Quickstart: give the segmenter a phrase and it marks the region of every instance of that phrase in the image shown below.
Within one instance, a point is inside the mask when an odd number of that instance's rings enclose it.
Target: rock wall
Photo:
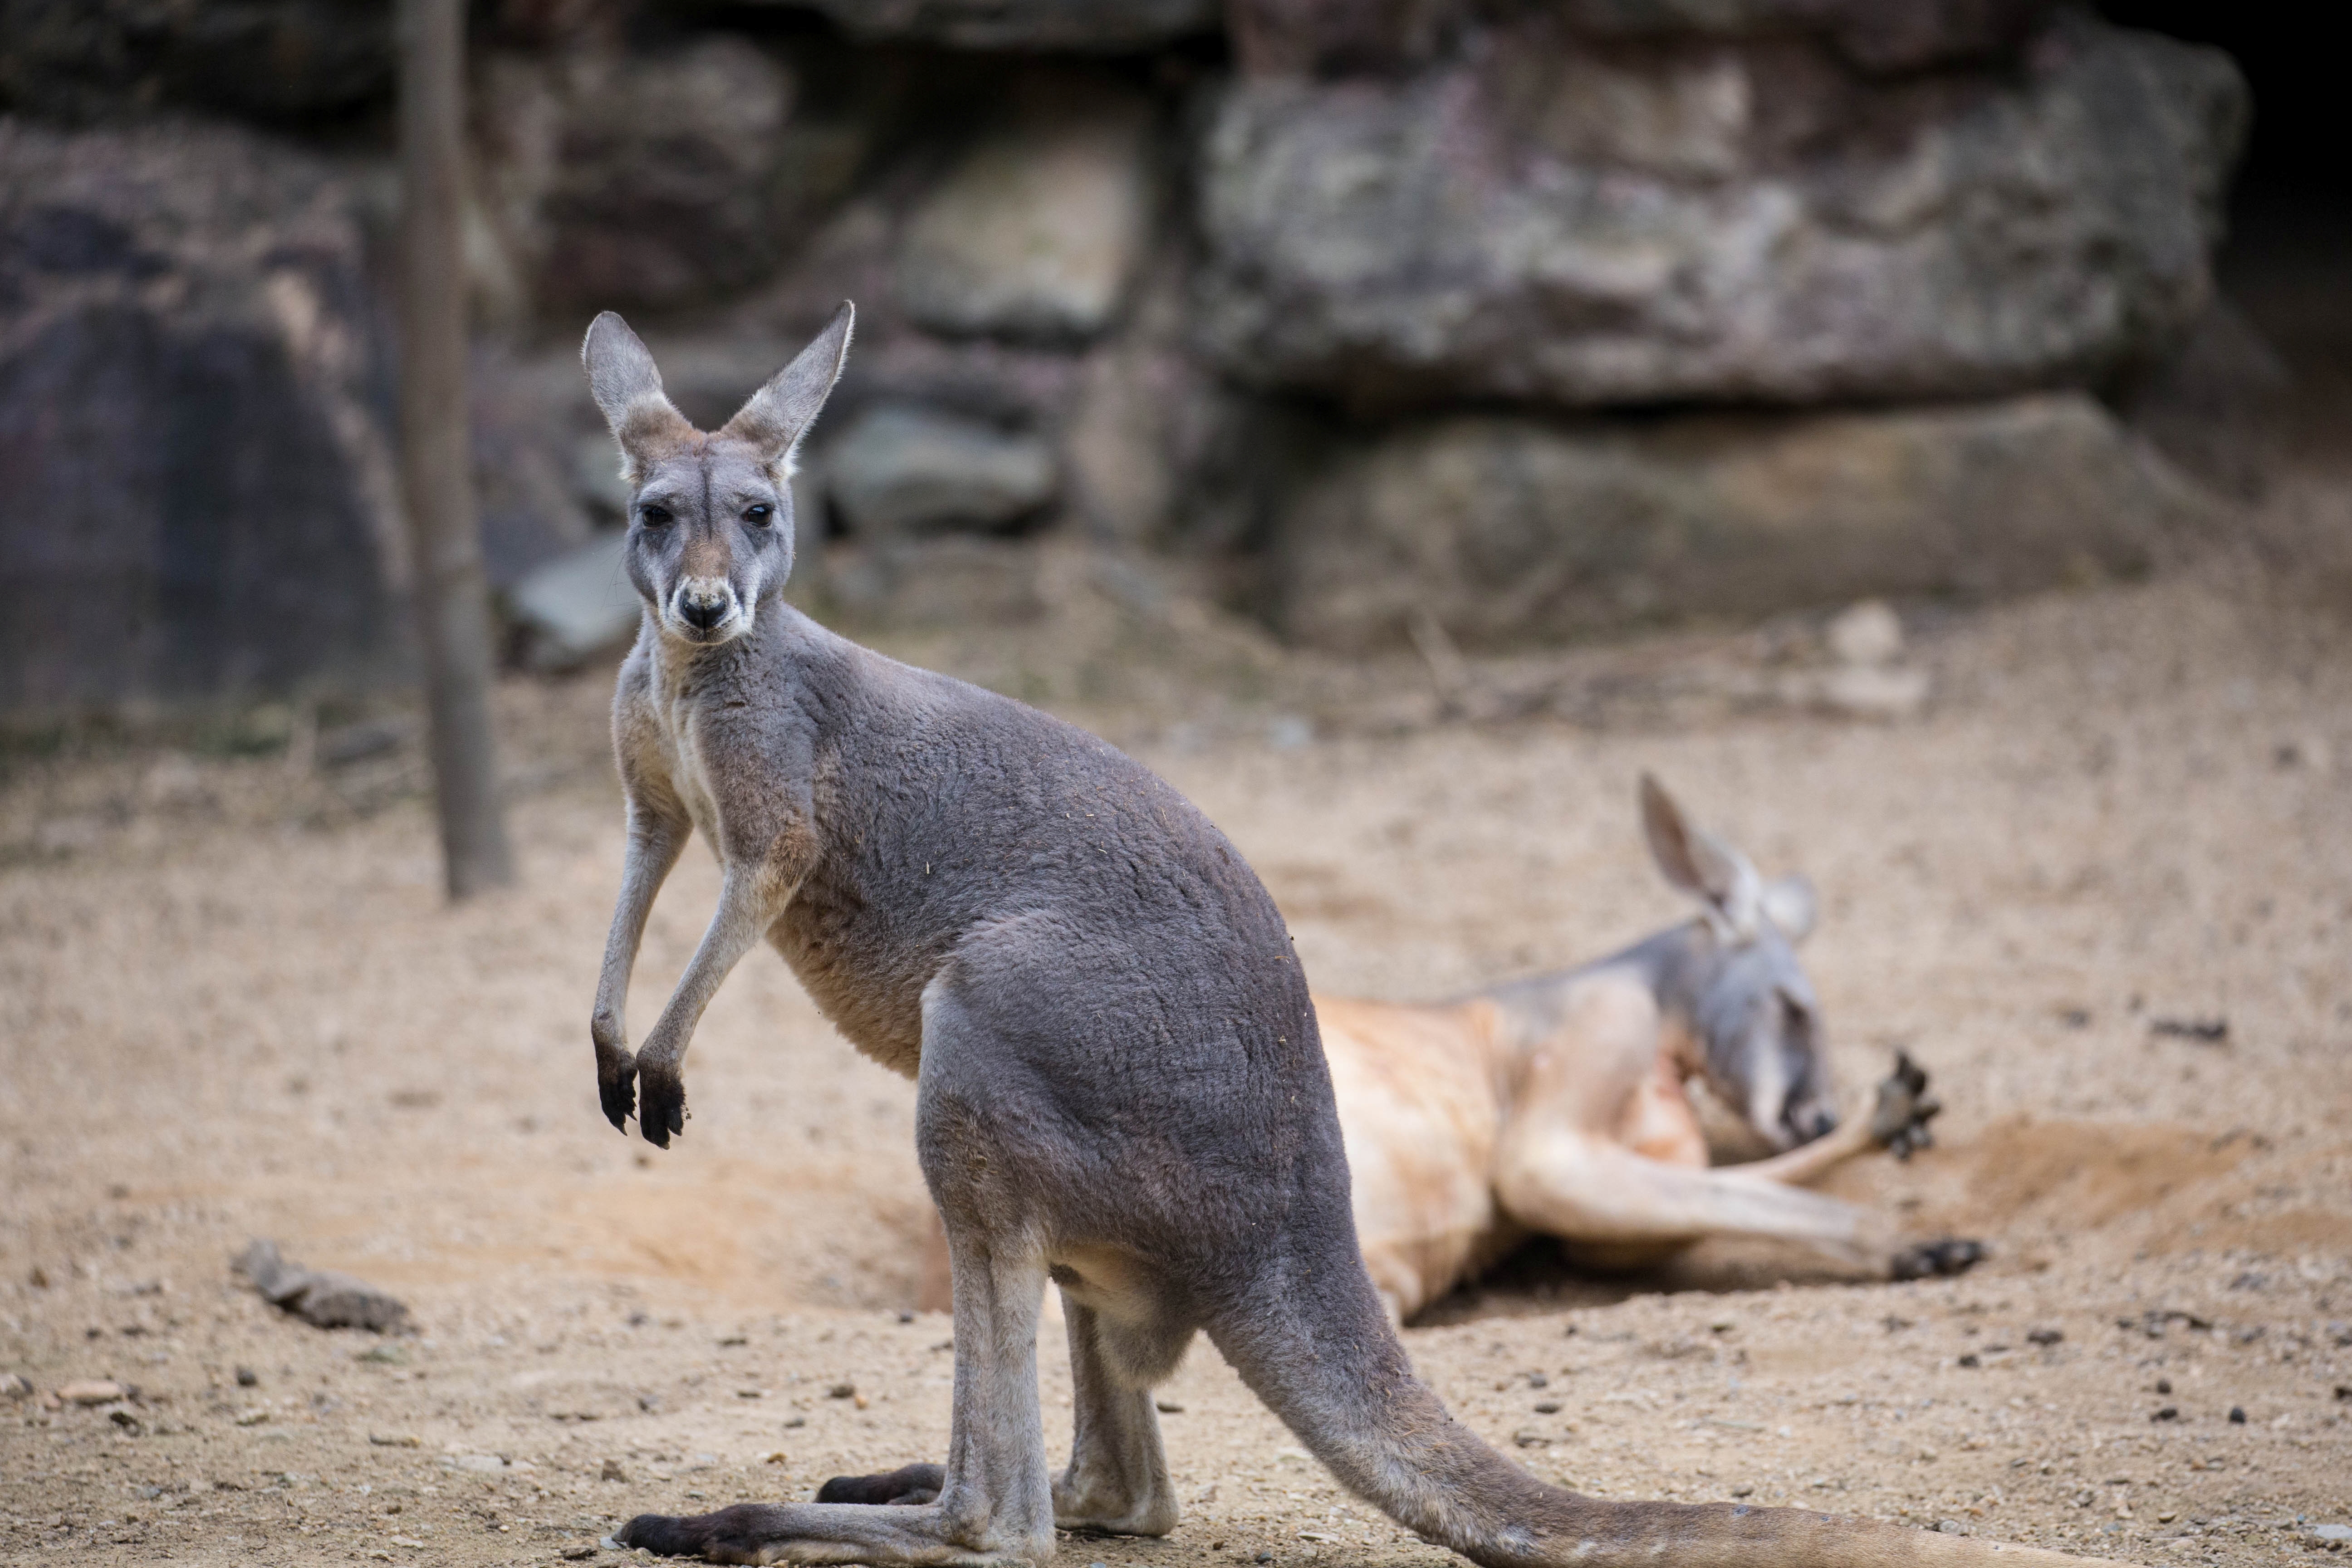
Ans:
[[[360,227],[344,188],[323,165],[237,130],[189,125],[67,134],[14,121],[0,124],[0,714],[57,715],[131,702],[282,691],[306,683],[365,684],[398,673],[403,637],[397,601],[405,578]]]
[[[1749,616],[1871,593],[1998,593],[2145,565],[2157,535],[2210,526],[2212,515],[2095,398],[2136,413],[2212,357],[2210,252],[2249,105],[2227,59],[2041,0],[814,0],[700,14],[617,0],[499,0],[475,7],[477,448],[493,578],[511,590],[617,519],[610,456],[573,363],[585,316],[617,305],[648,334],[688,416],[716,424],[846,296],[861,306],[860,352],[808,455],[802,556],[834,612],[927,617],[1027,614],[1022,541],[1047,529],[1199,557],[1294,638],[1346,648],[1398,645],[1417,608],[1473,646],[1591,635],[1688,616]],[[25,712],[379,677],[402,664],[379,237],[392,214],[387,0],[10,0],[0,19],[0,443],[81,525],[62,541],[23,499],[0,502],[0,710]],[[150,584],[108,652],[59,655],[77,584]]]
[[[2221,195],[2245,124],[2245,100],[2228,62],[2209,52],[2064,16],[2035,37],[2020,60],[1918,76],[1874,79],[1843,62],[1828,39],[1798,36],[1622,41],[1580,36],[1559,14],[1533,11],[1466,40],[1444,61],[1399,78],[1244,78],[1223,94],[1202,147],[1201,333],[1222,368],[1255,386],[1314,392],[1362,407],[1499,397],[1583,408],[1689,402],[1792,404],[1960,396],[2097,381],[2177,343],[2210,300],[2209,250],[2218,237]]]

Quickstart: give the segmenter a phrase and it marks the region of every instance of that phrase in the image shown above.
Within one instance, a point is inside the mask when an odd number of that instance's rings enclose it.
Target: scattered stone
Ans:
[[[1532,1408],[1537,1415],[1550,1415],[1559,1413],[1562,1407],[1561,1403],[1556,1400],[1547,1399],[1537,1402]]]
[[[375,1432],[370,1434],[368,1440],[372,1446],[393,1447],[415,1448],[422,1446],[421,1438],[415,1435]]]
[[[1161,1414],[1182,1414],[1186,1406],[1180,1403],[1165,1399],[1155,1400],[1155,1409]]]
[[[2044,1328],[2029,1331],[2027,1338],[2031,1343],[2046,1348],[2063,1342],[2065,1336],[2061,1330]]]
[[[257,1385],[259,1382],[258,1375],[249,1367],[239,1364],[235,1369],[234,1375],[236,1385],[242,1387],[253,1387]]]
[[[2247,1416],[2243,1407],[2232,1405],[2228,1413],[2227,1421],[2232,1425],[2246,1425]]]
[[[34,1387],[26,1379],[14,1373],[0,1374],[0,1396],[12,1400],[27,1398],[34,1394]]]
[[[1048,102],[1029,105],[1005,128],[979,140],[913,211],[896,267],[898,296],[912,321],[937,332],[1059,342],[1090,339],[1112,323],[1143,247],[1150,205],[1145,140],[1150,107],[1139,95],[1064,92]]]
[[[501,1471],[508,1468],[508,1462],[503,1457],[494,1454],[466,1453],[445,1456],[442,1461],[445,1467],[471,1473],[489,1473]]]
[[[2149,1033],[2154,1036],[2182,1038],[2203,1044],[2227,1044],[2230,1035],[2230,1027],[2226,1017],[2189,1018],[2158,1016],[2149,1021]]]
[[[55,1392],[63,1402],[84,1406],[91,1406],[107,1404],[127,1397],[129,1392],[123,1384],[111,1380],[74,1380],[60,1385]]]
[[[1967,1527],[1958,1521],[1948,1518],[1938,1521],[1935,1528],[1939,1532],[1957,1535],[1968,1533]]]
[[[235,1268],[247,1278],[265,1299],[319,1328],[362,1327],[380,1332],[396,1331],[407,1326],[407,1306],[387,1293],[354,1277],[336,1271],[305,1269],[284,1259],[274,1241],[256,1238],[235,1262]]]
[[[139,1418],[127,1409],[117,1409],[110,1412],[110,1420],[129,1436],[137,1436],[144,1435],[146,1429]]]
[[[857,1392],[855,1384],[848,1382],[840,1382],[830,1386],[827,1391],[827,1397],[835,1399],[845,1399],[853,1397]]]
[[[2160,1395],[2168,1395],[2173,1392],[2171,1384],[2168,1379],[2159,1378],[2154,1387],[2154,1391]]]
[[[1524,1448],[1549,1447],[1553,1440],[1549,1435],[1535,1428],[1520,1428],[1512,1435],[1515,1445]]]
[[[1899,616],[1884,600],[1873,599],[1855,604],[1831,619],[1824,630],[1824,641],[1832,658],[1843,665],[1874,667],[1890,665],[1900,659],[1905,652],[1905,638]]]
[[[2352,1542],[2352,1525],[2339,1522],[2328,1522],[2313,1527],[2313,1534],[2320,1540],[2334,1542]]]
[[[270,1412],[265,1409],[254,1408],[238,1413],[234,1419],[235,1425],[240,1427],[250,1427],[266,1424],[270,1420]]]
[[[2174,1405],[2165,1405],[2151,1414],[2150,1420],[2158,1423],[2178,1420],[2179,1414],[2178,1407]]]
[[[822,465],[827,489],[854,534],[878,539],[956,529],[988,531],[1002,528],[1045,506],[1058,489],[1054,457],[1045,441],[972,419],[921,406],[887,404],[866,409],[824,448]]]
[[[1307,477],[1273,521],[1278,619],[1297,640],[1344,651],[1402,644],[1416,612],[1425,612],[1464,648],[1581,637],[1653,624],[1664,614],[1747,620],[1867,595],[1983,595],[2058,585],[2092,572],[2130,576],[2148,567],[2158,541],[2206,529],[2213,506],[2130,439],[2092,398],[2052,393],[1987,404],[1783,415],[1691,415],[1633,423],[1562,424],[1496,415],[1455,416],[1345,439]],[[1924,697],[1919,673],[1895,666],[1839,666],[1840,699],[1859,710],[1899,711]]]
[[[571,1543],[562,1548],[559,1554],[565,1561],[584,1561],[595,1555],[600,1547],[593,1543]]]
[[[624,1468],[616,1458],[608,1458],[603,1461],[599,1479],[609,1482],[626,1482],[630,1479]]]

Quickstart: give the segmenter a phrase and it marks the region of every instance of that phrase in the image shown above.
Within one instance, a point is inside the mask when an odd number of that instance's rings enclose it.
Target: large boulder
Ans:
[[[384,0],[6,0],[0,4],[0,106],[89,120],[120,112],[125,106],[168,102],[283,121],[345,112],[387,97],[393,84],[393,6]]]
[[[899,405],[879,405],[857,415],[821,448],[819,460],[826,489],[854,537],[875,540],[959,530],[995,531],[1034,513],[1054,498],[1058,482],[1052,451],[1042,440],[939,410]]]
[[[1144,246],[1151,205],[1147,161],[1148,101],[1133,94],[1094,93],[1030,105],[971,146],[908,216],[897,273],[897,293],[908,319],[923,329],[952,335],[991,335],[1052,342],[1090,339],[1113,322]]]
[[[2205,308],[2224,184],[2247,120],[2244,85],[2221,53],[2062,15],[2003,67],[1871,78],[1813,34],[1605,40],[1570,30],[1559,15],[1531,10],[1468,32],[1439,62],[1403,79],[1244,78],[1224,97],[1201,148],[1201,339],[1227,372],[1261,387],[1307,390],[1370,407],[1496,397],[1576,407],[1700,401],[1797,403],[1972,395],[2095,379],[2167,348]]]
[[[252,134],[191,124],[75,135],[0,120],[0,712],[20,717],[377,681],[400,668],[405,565],[359,227],[343,185],[325,166]]]
[[[738,36],[710,35],[663,52],[637,53],[599,49],[546,55],[501,54],[484,63],[478,90],[479,196],[501,254],[493,273],[509,274],[522,309],[578,312],[614,307],[685,305],[740,289],[773,271],[793,219],[831,191],[809,192],[787,130],[794,97],[793,76],[782,61]]]
[[[1464,645],[1492,647],[1614,631],[1674,617],[1742,621],[1874,595],[1990,595],[2147,570],[2164,540],[2210,521],[2212,504],[2125,434],[2098,404],[2078,394],[2044,394],[1988,404],[1832,414],[1693,415],[1656,420],[1549,421],[1502,415],[1458,416],[1345,441],[1280,512],[1274,526],[1280,621],[1297,640],[1341,650],[1402,644],[1414,617],[1426,612]]]
[[[1155,47],[1188,37],[1214,32],[1223,22],[1221,0],[809,0],[855,37],[868,42],[917,42],[974,49],[1126,53]]]

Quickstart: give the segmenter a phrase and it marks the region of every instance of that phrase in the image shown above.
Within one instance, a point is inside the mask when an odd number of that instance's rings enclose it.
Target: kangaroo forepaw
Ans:
[[[1989,1248],[1980,1241],[1959,1238],[1946,1238],[1916,1245],[1897,1253],[1890,1262],[1890,1278],[1897,1281],[1960,1275],[1990,1256]]]
[[[935,1501],[944,1483],[944,1466],[919,1462],[882,1475],[838,1476],[827,1480],[817,1492],[816,1501],[823,1503],[892,1505],[919,1505]]]
[[[658,1147],[667,1148],[671,1136],[682,1133],[686,1114],[683,1079],[674,1070],[639,1063],[636,1076],[641,1102],[638,1112],[641,1135]]]
[[[1939,1100],[1927,1092],[1929,1076],[1903,1051],[1897,1050],[1894,1071],[1877,1086],[1877,1095],[1870,1127],[1874,1141],[1893,1152],[1898,1160],[1906,1160],[1914,1151],[1932,1146],[1933,1139],[1928,1124],[1942,1110]]]
[[[632,1056],[614,1066],[599,1063],[598,1083],[601,1104],[607,1120],[625,1135],[627,1120],[635,1110],[635,1063]]]

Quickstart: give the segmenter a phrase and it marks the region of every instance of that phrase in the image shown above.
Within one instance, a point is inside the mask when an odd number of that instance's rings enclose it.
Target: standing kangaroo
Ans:
[[[1179,1517],[1150,1394],[1200,1331],[1338,1478],[1409,1527],[1485,1564],[1654,1563],[1787,1568],[2065,1561],[2053,1554],[1801,1510],[1599,1500],[1537,1482],[1455,1421],[1414,1374],[1359,1258],[1334,1099],[1302,970],[1270,898],[1224,837],[1170,786],[1096,737],[1004,698],[889,660],[826,631],[781,601],[793,551],[788,475],[847,354],[854,315],[848,307],[718,433],[698,433],[669,404],[648,351],[614,313],[591,325],[583,357],[634,489],[626,560],[646,613],[615,692],[614,739],[628,805],[627,862],[592,1022],[604,1110],[662,1147],[685,1126],[682,1057],[700,1014],[734,963],[765,937],[856,1048],[916,1080],[918,1157],[944,1221],[952,1276],[955,1378],[947,1463],[829,1485],[827,1495],[924,1501],[744,1504],[694,1517],[637,1516],[618,1533],[622,1544],[732,1563],[989,1563],[1050,1560],[1058,1526],[1164,1535]],[[718,911],[641,1052],[625,1045],[625,994],[650,904],[692,830],[708,839],[723,867]],[[1058,1479],[1047,1471],[1034,1356],[1046,1281],[1063,1289],[1074,1373],[1074,1456]]]

